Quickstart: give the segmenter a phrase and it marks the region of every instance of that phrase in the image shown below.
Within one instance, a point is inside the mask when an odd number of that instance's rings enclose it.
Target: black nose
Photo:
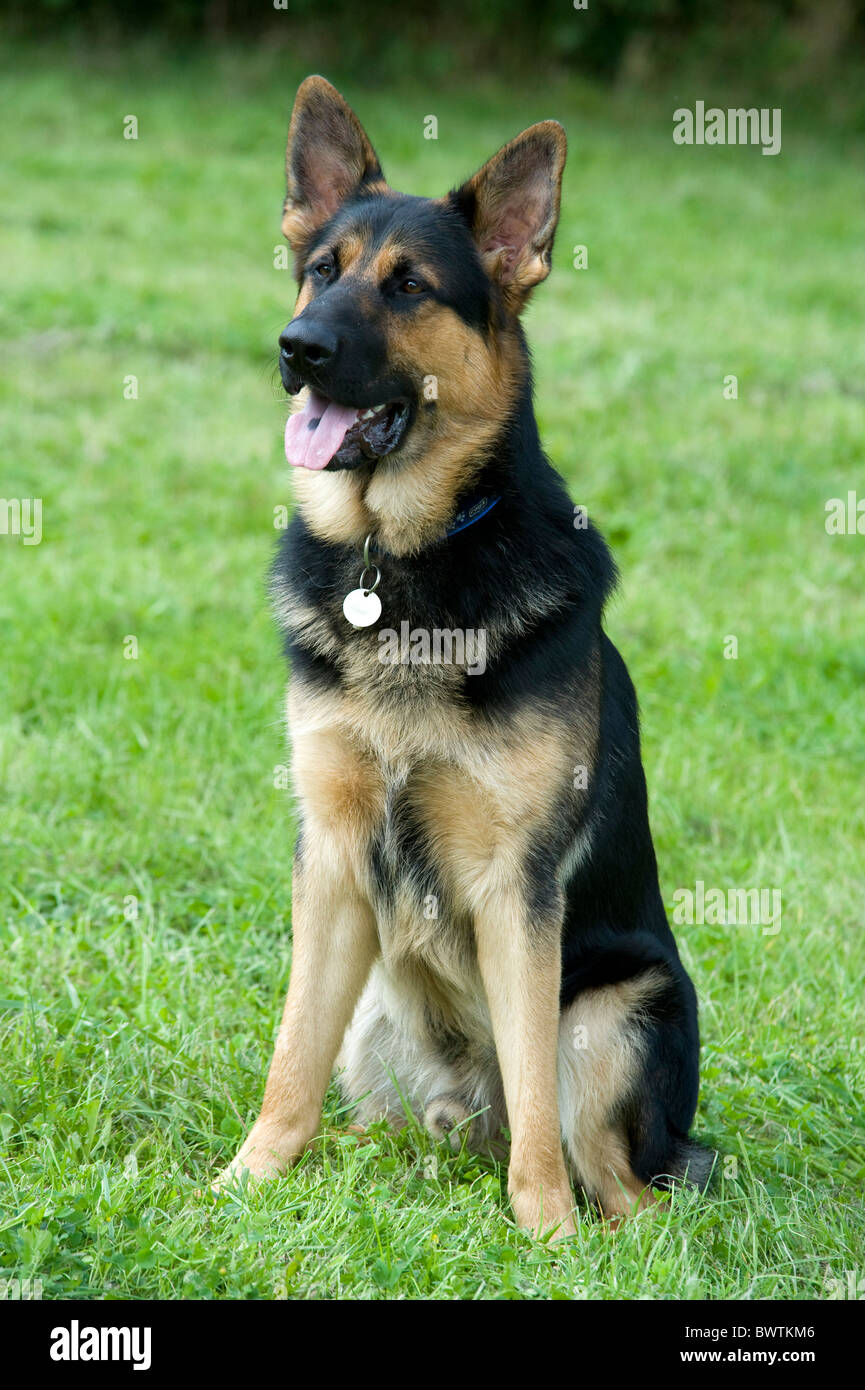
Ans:
[[[335,333],[322,324],[317,325],[298,319],[289,324],[280,336],[279,343],[283,360],[295,371],[322,366],[335,356],[339,345],[338,339]]]

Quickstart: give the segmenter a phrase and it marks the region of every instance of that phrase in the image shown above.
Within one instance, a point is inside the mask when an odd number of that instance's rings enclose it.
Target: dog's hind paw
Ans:
[[[427,1104],[424,1114],[424,1125],[433,1138],[441,1142],[447,1142],[453,1152],[459,1152],[462,1141],[468,1129],[467,1123],[471,1113],[459,1096],[453,1093],[444,1093],[435,1097]]]

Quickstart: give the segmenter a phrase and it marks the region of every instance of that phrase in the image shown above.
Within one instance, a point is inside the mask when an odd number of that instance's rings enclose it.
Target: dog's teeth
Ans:
[[[359,415],[360,420],[365,420],[370,418],[374,415],[375,411],[374,409],[368,409]]]
[[[373,407],[371,411],[376,412],[383,410],[385,407],[385,403],[384,402]]]

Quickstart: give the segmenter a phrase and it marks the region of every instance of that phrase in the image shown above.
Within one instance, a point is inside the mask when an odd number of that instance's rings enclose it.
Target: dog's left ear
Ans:
[[[287,193],[281,230],[295,251],[329,218],[348,197],[373,181],[383,181],[382,171],[375,151],[355,113],[335,88],[324,77],[312,76],[305,79],[298,90],[291,118],[286,155]]]
[[[565,131],[557,121],[543,121],[527,129],[495,154],[470,180],[450,194],[450,201],[462,212],[473,232],[485,269],[500,285],[507,305],[519,313],[533,287],[548,276],[553,242],[559,215],[561,183],[567,149]]]

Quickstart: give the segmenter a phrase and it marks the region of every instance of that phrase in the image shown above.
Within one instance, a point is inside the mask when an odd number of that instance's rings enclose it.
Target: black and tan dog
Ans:
[[[285,434],[300,502],[273,575],[291,666],[288,714],[301,819],[293,889],[294,951],[290,987],[259,1118],[227,1174],[283,1172],[315,1135],[333,1066],[362,1123],[381,1115],[404,1121],[404,1101],[423,1112],[433,1133],[487,1146],[510,1127],[509,1191],[517,1220],[532,1230],[573,1231],[573,1179],[612,1217],[640,1208],[675,1177],[704,1183],[712,1155],[688,1138],[699,1089],[696,999],[665,917],[649,826],[634,688],[600,621],[615,569],[602,539],[582,518],[541,449],[533,408],[529,358],[518,316],[530,292],[549,272],[565,152],[563,128],[549,120],[522,132],[461,187],[440,201],[394,193],[357,118],[332,86],[315,76],[299,89],[289,133],[284,233],[295,252],[300,291],[294,317],[280,338],[282,379],[288,393],[308,392]]]

